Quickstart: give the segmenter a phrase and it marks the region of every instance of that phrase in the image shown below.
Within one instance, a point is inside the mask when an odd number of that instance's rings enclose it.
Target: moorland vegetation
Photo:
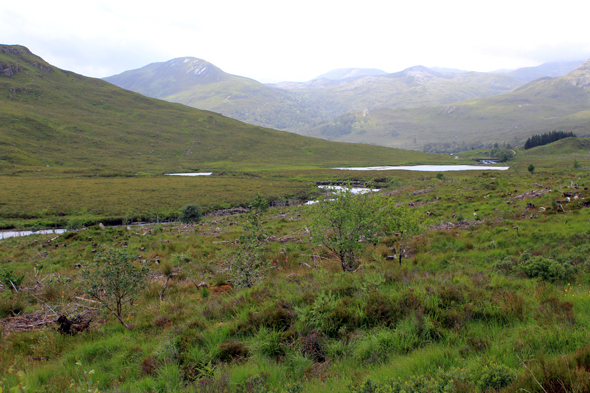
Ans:
[[[531,391],[584,391],[588,388],[590,308],[590,267],[587,156],[576,155],[581,165],[573,169],[571,155],[566,169],[548,169],[554,161],[528,156],[517,160],[510,172],[459,172],[437,176],[418,173],[385,172],[360,175],[384,186],[378,193],[359,197],[333,195],[326,198],[382,207],[362,222],[372,222],[372,235],[353,242],[354,250],[349,269],[326,241],[336,233],[321,217],[325,210],[339,207],[326,201],[310,206],[265,207],[264,197],[253,197],[248,214],[203,217],[201,223],[111,227],[96,226],[63,234],[11,239],[0,242],[3,276],[23,277],[16,289],[6,284],[1,295],[2,329],[1,386],[5,389],[24,387],[29,391],[81,391],[82,387],[98,391],[227,392],[356,392]],[[119,318],[92,295],[97,293],[95,269],[109,253],[142,269],[144,289],[138,289],[125,301]],[[396,219],[401,211],[419,227],[402,240],[403,228],[383,219],[387,205]],[[81,332],[63,335],[55,322],[58,315],[65,315]],[[354,208],[343,208],[343,219],[355,218]],[[530,161],[538,168],[533,175],[525,170]]]

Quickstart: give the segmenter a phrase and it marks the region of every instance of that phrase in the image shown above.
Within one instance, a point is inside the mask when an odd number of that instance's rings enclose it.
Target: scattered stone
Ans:
[[[550,192],[553,190],[548,189],[544,189],[542,190],[531,190],[533,191],[523,193],[512,198],[513,199],[519,200],[523,200],[527,198],[533,198],[542,196],[542,195]],[[517,192],[517,190],[514,191]]]

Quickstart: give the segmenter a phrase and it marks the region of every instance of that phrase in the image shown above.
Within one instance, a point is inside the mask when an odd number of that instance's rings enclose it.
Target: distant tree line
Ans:
[[[534,135],[527,139],[524,146],[525,149],[529,149],[534,147],[539,146],[545,145],[556,141],[562,139],[570,137],[577,137],[573,132],[559,131],[555,130],[548,133],[545,133],[541,135]]]

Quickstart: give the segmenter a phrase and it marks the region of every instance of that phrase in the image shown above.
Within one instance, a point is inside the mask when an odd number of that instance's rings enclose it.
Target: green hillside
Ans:
[[[196,108],[214,111],[229,117],[251,124],[278,129],[300,128],[330,120],[322,109],[310,104],[303,95],[269,87],[252,79],[228,74],[212,64],[203,60],[191,57],[186,57],[148,65],[139,69],[127,71],[121,74],[105,78],[105,80],[117,86],[151,97],[184,104]]]
[[[104,79],[118,86],[147,96],[185,104],[196,108],[210,110],[247,123],[303,134],[307,134],[309,129],[330,121],[346,113],[384,108],[396,108],[443,104],[506,93],[525,83],[509,75],[471,72],[458,73],[438,72],[420,66],[412,67],[399,73],[379,75],[365,75],[379,71],[354,69],[336,70],[318,79],[303,83],[287,82],[270,85],[265,85],[251,79],[228,74],[210,63],[196,58],[186,57],[149,65]],[[331,135],[319,134],[323,138],[329,139]]]
[[[299,84],[279,84],[279,86],[308,95],[310,101],[315,105],[323,108],[334,116],[342,115],[351,112],[370,110],[382,108],[401,108],[445,104],[476,98],[492,96],[506,93],[522,85],[522,82],[508,75],[472,72],[457,73],[437,72],[423,66],[415,66],[398,73],[376,76],[367,76],[359,78],[336,81],[326,81],[321,85],[316,81]]]
[[[590,154],[590,138],[582,138],[584,139],[570,137],[545,145],[532,148],[524,151],[525,156],[539,156],[543,157],[545,156],[566,155],[570,156],[575,155],[586,155]]]
[[[440,162],[441,157],[366,145],[340,144],[252,126],[217,114],[142,96],[98,79],[89,78],[51,66],[22,46],[0,46],[0,92],[0,168],[6,173],[22,166],[78,167],[112,171],[161,173],[167,171],[188,171],[208,169],[234,169],[232,170],[351,165]]]
[[[580,136],[590,134],[590,60],[570,73],[558,78],[543,78],[529,83],[508,94],[492,97],[471,100],[448,105],[428,106],[416,108],[384,109],[347,114],[331,122],[312,129],[307,135],[329,137],[333,140],[356,142],[362,141],[386,146],[445,152],[476,148],[502,141],[513,144],[523,143],[530,135],[551,131],[556,129],[574,132]]]

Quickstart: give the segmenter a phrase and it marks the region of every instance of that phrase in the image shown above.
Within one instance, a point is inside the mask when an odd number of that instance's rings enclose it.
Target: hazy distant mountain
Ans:
[[[270,87],[251,79],[226,73],[212,64],[203,60],[191,57],[183,57],[160,63],[154,63],[138,69],[125,72],[121,74],[105,78],[105,80],[117,86],[154,98],[158,98],[216,112],[248,123],[278,129],[299,128],[330,119],[323,114],[321,109],[309,104],[305,98],[296,93]]]
[[[507,93],[524,83],[506,74],[494,74],[470,72],[460,73],[448,73],[438,72],[423,66],[414,66],[400,72],[374,76],[366,76],[336,80],[318,79],[308,82],[299,83],[291,82],[272,85],[283,89],[304,94],[313,105],[324,108],[325,111],[335,117],[350,112],[373,110],[380,108],[395,108],[442,104]]]
[[[524,85],[528,79],[564,72],[572,63],[550,63],[539,66],[502,73],[472,72],[415,66],[402,71],[388,74],[376,69],[344,69],[334,70],[308,82],[284,82],[266,85],[251,79],[228,74],[206,61],[189,57],[154,64],[104,79],[118,86],[153,97],[213,111],[252,124],[328,139],[389,144],[416,149],[422,148],[423,141],[410,142],[399,139],[394,142],[378,137],[371,137],[367,132],[383,127],[387,128],[388,119],[378,125],[368,125],[368,118],[374,118],[379,113],[399,113],[390,111],[395,109],[445,105],[466,101],[506,94]],[[423,108],[415,111],[421,113],[431,109]],[[362,122],[356,122],[358,116],[362,116]],[[355,136],[356,130],[362,133]]]
[[[313,79],[315,80],[319,79],[340,80],[350,78],[355,78],[365,76],[374,76],[387,74],[388,73],[380,69],[368,68],[343,68],[330,71]]]
[[[542,77],[558,77],[566,74],[572,71],[585,61],[580,60],[579,61],[559,62],[555,62],[545,63],[535,67],[529,67],[521,68],[507,72],[510,75],[525,82],[529,82]]]
[[[265,85],[251,79],[228,74],[210,63],[196,58],[187,57],[175,59],[162,63],[154,63],[139,69],[105,78],[109,83],[152,97],[180,103],[201,109],[211,110],[248,123],[305,134],[311,128],[329,121],[345,113],[386,107],[390,108],[435,105],[500,94],[521,86],[522,82],[508,75],[479,73],[446,73],[434,71],[422,66],[416,66],[397,73],[387,74],[380,70],[370,69],[344,69],[331,71],[318,79],[303,83],[289,82]]]
[[[311,129],[306,135],[328,138],[334,140],[352,142],[360,142],[430,151],[448,152],[477,147],[503,141],[513,144],[523,143],[530,135],[551,131],[556,129],[575,132],[580,136],[590,134],[590,59],[568,74],[555,78],[543,78],[537,79],[507,94],[444,105],[396,109],[386,108],[346,114],[326,124]]]

